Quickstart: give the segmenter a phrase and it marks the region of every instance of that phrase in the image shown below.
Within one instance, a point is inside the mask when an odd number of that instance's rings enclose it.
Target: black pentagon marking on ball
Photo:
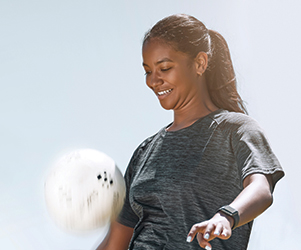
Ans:
[[[110,185],[114,184],[113,183],[113,180],[110,180]]]
[[[99,181],[102,177],[100,174],[99,174],[97,177]]]

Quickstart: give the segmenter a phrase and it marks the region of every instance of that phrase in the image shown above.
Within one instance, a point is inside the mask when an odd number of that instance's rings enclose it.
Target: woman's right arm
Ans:
[[[98,247],[96,250],[127,250],[133,233],[133,228],[125,226],[117,222],[112,222],[110,228],[110,229],[107,235],[102,242]]]

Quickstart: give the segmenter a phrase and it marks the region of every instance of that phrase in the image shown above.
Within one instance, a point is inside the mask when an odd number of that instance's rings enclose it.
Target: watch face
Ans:
[[[238,213],[236,212],[238,211],[233,208],[229,206],[224,206],[223,209],[224,211],[230,213],[228,214],[233,214]]]
[[[236,211],[236,210],[229,206],[225,208],[231,213],[235,213]]]

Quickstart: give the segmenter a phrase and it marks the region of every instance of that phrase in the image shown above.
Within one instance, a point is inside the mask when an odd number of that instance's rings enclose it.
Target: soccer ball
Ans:
[[[116,219],[123,206],[125,195],[125,183],[122,175],[112,158],[101,152],[93,149],[83,149],[70,152],[59,159],[54,165],[45,182],[45,195],[46,205],[50,214],[58,226],[71,231],[81,231],[92,230],[103,226],[111,221]]]

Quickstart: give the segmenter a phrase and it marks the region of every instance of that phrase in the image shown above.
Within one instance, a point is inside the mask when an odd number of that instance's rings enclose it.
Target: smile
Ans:
[[[157,95],[160,96],[170,93],[172,90],[173,89],[167,89],[169,90],[165,90],[163,91],[157,92]]]

